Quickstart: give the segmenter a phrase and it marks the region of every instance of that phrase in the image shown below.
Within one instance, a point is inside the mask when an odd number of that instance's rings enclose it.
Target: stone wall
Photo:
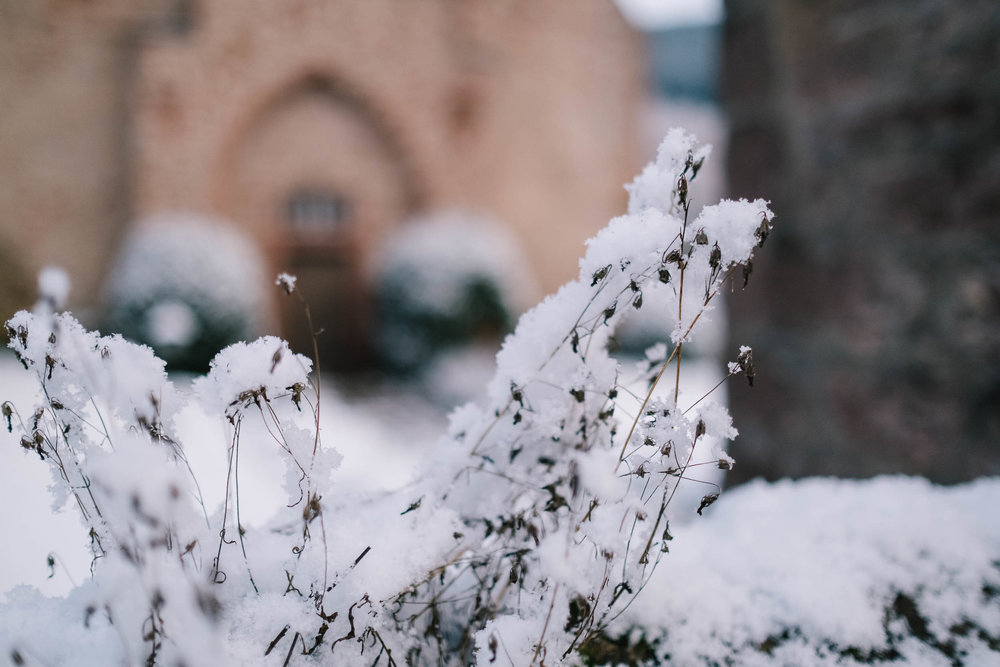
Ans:
[[[610,0],[494,0],[472,3],[449,0],[250,0],[236,4],[219,0],[27,0],[0,4],[0,239],[23,259],[19,281],[48,262],[66,266],[74,282],[74,308],[92,304],[122,230],[133,221],[169,209],[226,217],[247,229],[270,256],[274,269],[292,268],[307,250],[315,259],[302,271],[343,261],[356,282],[365,280],[374,247],[409,215],[427,210],[465,208],[494,218],[516,231],[543,294],[575,275],[584,240],[626,207],[625,184],[638,169],[638,118],[642,87],[642,43]],[[290,238],[284,216],[296,187],[344,194],[356,219],[352,230],[335,238]],[[16,284],[10,265],[0,272],[0,284]],[[318,279],[346,284],[336,275]]]
[[[76,304],[92,302],[103,274],[101,268],[128,216],[128,176],[126,165],[130,55],[136,31],[164,20],[170,15],[169,2],[112,0],[89,3],[27,0],[0,2],[0,246],[0,287],[3,318],[34,301],[34,275],[44,264],[60,264],[73,275]]]
[[[945,483],[1000,472],[1000,6],[993,0],[892,0],[815,2],[803,0],[728,0],[725,35],[724,94],[732,125],[728,174],[733,195],[770,197],[778,219],[774,235],[759,257],[749,289],[733,301],[733,342],[753,345],[760,371],[756,388],[733,387],[732,404],[741,435],[735,444],[736,479],[824,474],[861,476],[894,472],[922,474]]]

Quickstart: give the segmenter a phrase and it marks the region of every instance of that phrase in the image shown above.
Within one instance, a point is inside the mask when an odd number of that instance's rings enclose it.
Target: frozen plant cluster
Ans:
[[[23,434],[22,445],[51,468],[56,491],[74,499],[92,535],[93,577],[48,614],[74,626],[60,647],[42,647],[43,630],[2,635],[5,652],[22,660],[49,650],[96,657],[94,664],[354,664],[554,664],[579,661],[640,596],[671,546],[672,502],[680,485],[700,484],[695,451],[736,436],[726,409],[707,395],[686,405],[679,392],[684,351],[722,291],[747,284],[754,252],[770,233],[772,215],[765,201],[724,201],[692,213],[693,185],[709,151],[681,130],[672,130],[661,145],[657,159],[629,186],[630,208],[590,241],[577,278],[523,316],[501,349],[486,402],[459,409],[415,482],[395,493],[341,494],[328,481],[339,456],[321,442],[315,389],[309,383],[310,362],[273,337],[234,345],[218,354],[190,397],[218,414],[230,431],[227,497],[221,508],[205,508],[174,432],[174,417],[181,401],[150,348],[84,330],[72,317],[45,306],[15,315],[6,325],[14,353],[42,384],[44,400],[29,412],[5,402],[3,415]],[[284,454],[287,504],[263,529],[248,528],[240,519],[240,455],[253,429]],[[657,290],[669,309],[664,344],[652,352],[640,378],[649,391],[629,396],[635,382],[608,352],[609,339],[620,322]],[[740,349],[728,374],[755,377],[751,349]],[[718,486],[706,484],[698,515],[718,498]],[[734,461],[720,452],[708,465],[728,470]],[[279,286],[294,293],[294,281],[284,278]],[[23,592],[10,604],[30,603]]]

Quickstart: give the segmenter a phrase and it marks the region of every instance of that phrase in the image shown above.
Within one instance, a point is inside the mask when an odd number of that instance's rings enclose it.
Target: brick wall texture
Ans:
[[[65,265],[74,281],[74,307],[93,303],[110,256],[128,224],[168,209],[220,216],[243,226],[268,254],[273,268],[302,272],[302,286],[321,285],[314,302],[337,303],[324,324],[330,331],[363,327],[366,282],[375,246],[408,216],[435,209],[466,209],[492,217],[515,231],[543,292],[574,276],[583,241],[626,206],[625,184],[637,170],[638,107],[642,91],[641,42],[610,0],[492,0],[483,3],[448,0],[90,0],[0,1],[0,245],[21,262],[0,272],[0,292],[23,293],[31,275],[45,262]],[[289,232],[287,198],[302,190],[336,192],[350,203],[351,224],[335,233]]]
[[[777,215],[775,234],[761,253],[748,291],[733,300],[733,342],[754,345],[760,372],[755,389],[734,388],[731,402],[741,435],[735,444],[736,477],[832,474],[859,476],[896,472],[922,474],[946,483],[1000,472],[1000,6],[993,0],[834,0],[728,0],[725,34],[724,94],[732,125],[728,169],[733,195],[770,197]]]

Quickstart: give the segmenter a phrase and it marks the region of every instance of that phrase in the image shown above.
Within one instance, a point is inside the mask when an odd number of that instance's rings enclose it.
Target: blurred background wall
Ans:
[[[98,325],[101,288],[124,234],[157,212],[182,211],[230,220],[251,237],[267,257],[267,273],[290,269],[316,308],[332,365],[363,362],[371,333],[371,267],[380,245],[411,218],[444,209],[466,209],[496,221],[516,235],[540,296],[574,275],[583,240],[625,208],[623,188],[669,126],[682,124],[716,145],[715,159],[699,191],[704,204],[722,195],[770,198],[778,223],[745,291],[730,300],[731,345],[753,344],[761,371],[754,389],[734,384],[729,398],[741,434],[733,446],[738,465],[730,478],[907,472],[949,482],[1000,471],[1000,6],[994,0],[829,0],[727,0],[724,24],[716,2],[488,0],[293,0],[234,4],[213,0],[0,0],[0,307],[5,315],[34,301],[34,276],[43,264],[62,264],[74,280],[72,309]],[[299,315],[271,303],[266,316],[305,349]],[[668,5],[687,18],[667,29],[657,18]]]
[[[1000,5],[993,0],[870,0],[866,1],[728,0],[723,62],[724,96],[731,125],[728,176],[733,195],[770,197],[778,219],[772,239],[763,250],[748,291],[731,300],[733,341],[753,345],[761,371],[756,388],[732,392],[732,407],[741,435],[734,445],[735,478],[904,472],[949,482],[1000,472]]]
[[[637,125],[643,89],[642,42],[611,0],[458,2],[454,0],[310,0],[227,2],[220,0],[21,0],[0,2],[0,257],[4,312],[31,303],[33,276],[44,263],[64,265],[74,282],[72,305],[77,312],[94,305],[123,232],[151,215],[181,211],[231,220],[265,251],[271,275],[281,269],[301,275],[300,286],[313,305],[331,365],[349,365],[365,358],[370,333],[370,278],[372,258],[391,230],[415,214],[444,209],[469,210],[495,219],[517,235],[541,296],[574,275],[584,240],[625,207],[624,184],[639,168]],[[298,312],[269,320],[302,345],[309,345]]]

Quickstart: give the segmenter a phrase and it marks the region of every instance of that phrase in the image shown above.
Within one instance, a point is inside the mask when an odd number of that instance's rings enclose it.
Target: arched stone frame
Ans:
[[[278,86],[238,122],[220,154],[216,173],[215,208],[249,229],[270,259],[272,272],[285,271],[299,274],[302,294],[309,300],[317,327],[327,330],[320,339],[328,365],[345,368],[365,360],[371,325],[368,277],[372,253],[394,226],[421,208],[424,198],[419,176],[392,125],[370,100],[341,78],[312,68]],[[294,230],[283,218],[288,199],[297,189],[343,196],[349,203],[350,217],[341,228]],[[301,350],[312,346],[297,302],[280,298],[276,303],[281,332]],[[347,157],[322,151],[338,150],[337,141],[346,145]],[[302,133],[315,132],[314,142]],[[279,147],[282,141],[288,142],[283,152]]]

